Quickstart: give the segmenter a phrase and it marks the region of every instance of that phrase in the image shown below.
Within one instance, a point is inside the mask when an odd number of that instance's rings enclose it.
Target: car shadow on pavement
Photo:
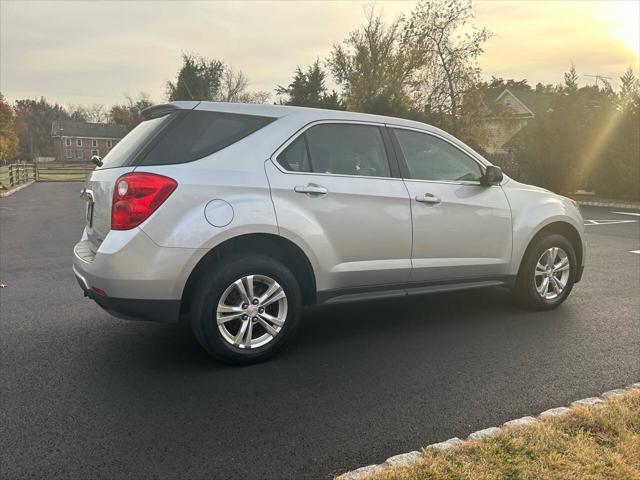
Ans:
[[[420,341],[437,331],[463,329],[472,325],[479,326],[485,321],[504,323],[506,328],[513,315],[535,315],[535,313],[520,310],[513,306],[508,291],[500,287],[480,290],[445,293],[395,299],[384,299],[358,303],[319,307],[312,307],[304,309],[299,330],[289,346],[267,363],[283,367],[289,362],[304,362],[315,355],[322,358],[322,349],[329,348],[333,356],[340,355],[342,350],[348,357],[355,347],[367,351],[366,341],[384,343]],[[127,361],[129,368],[158,368],[215,371],[240,368],[226,365],[208,356],[192,335],[188,319],[183,318],[179,324],[155,324],[147,322],[118,321],[117,329],[119,334],[105,338],[101,350],[105,355],[116,356],[123,362]],[[129,341],[123,342],[122,335],[136,339],[134,348]],[[244,369],[260,368],[260,365],[239,367]],[[125,334],[127,329],[131,330],[130,335]]]

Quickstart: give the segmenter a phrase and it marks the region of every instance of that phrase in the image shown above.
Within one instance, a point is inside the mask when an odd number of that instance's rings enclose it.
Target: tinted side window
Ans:
[[[443,181],[465,181],[478,182],[482,173],[479,165],[468,155],[444,140],[434,136],[413,131],[396,129],[395,133],[406,161],[411,179]]]
[[[278,155],[277,160],[280,165],[287,170],[298,172],[309,172],[311,171],[305,137],[304,134],[300,136]]]
[[[350,124],[321,124],[312,127],[305,132],[311,158],[312,171],[318,173],[390,177],[390,171],[380,127]]]
[[[253,133],[274,120],[273,118],[238,114],[200,111],[189,111],[184,113],[153,148],[142,161],[141,165],[159,165],[184,163],[196,160],[221,150]]]
[[[142,122],[130,132],[110,150],[106,156],[102,159],[103,163],[102,169],[120,167],[129,164],[151,139],[162,129],[164,125],[171,121],[175,114],[172,114],[150,119]]]

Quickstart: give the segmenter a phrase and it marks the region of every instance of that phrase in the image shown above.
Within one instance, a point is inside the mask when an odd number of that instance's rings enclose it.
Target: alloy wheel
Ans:
[[[539,258],[536,265],[534,275],[534,280],[537,292],[543,298],[547,300],[552,300],[560,296],[566,287],[569,279],[570,271],[570,261],[566,252],[561,247],[551,247],[544,251]]]
[[[287,315],[288,302],[284,289],[276,280],[264,275],[248,275],[237,280],[227,287],[219,300],[216,311],[216,320],[219,331],[226,342],[238,348],[245,349],[254,349],[265,345],[274,340],[283,328]]]

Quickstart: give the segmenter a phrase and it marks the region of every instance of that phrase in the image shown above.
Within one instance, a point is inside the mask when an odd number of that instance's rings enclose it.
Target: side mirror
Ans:
[[[493,165],[487,166],[484,174],[480,180],[481,185],[488,186],[499,184],[503,179],[503,174],[501,168]]]
[[[91,158],[91,162],[100,167],[104,164],[103,163],[100,156],[96,155],[93,155]]]

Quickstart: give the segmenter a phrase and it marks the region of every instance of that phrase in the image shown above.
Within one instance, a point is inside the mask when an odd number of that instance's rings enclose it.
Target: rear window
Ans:
[[[142,165],[160,165],[184,163],[199,159],[223,149],[255,132],[275,120],[274,118],[248,115],[214,112],[197,111],[188,111],[181,114],[169,128],[167,132],[144,157],[140,163]]]
[[[151,140],[176,114],[172,114],[150,119],[142,122],[117,143],[102,160],[103,164],[101,169],[113,168],[130,165],[136,156]]]

